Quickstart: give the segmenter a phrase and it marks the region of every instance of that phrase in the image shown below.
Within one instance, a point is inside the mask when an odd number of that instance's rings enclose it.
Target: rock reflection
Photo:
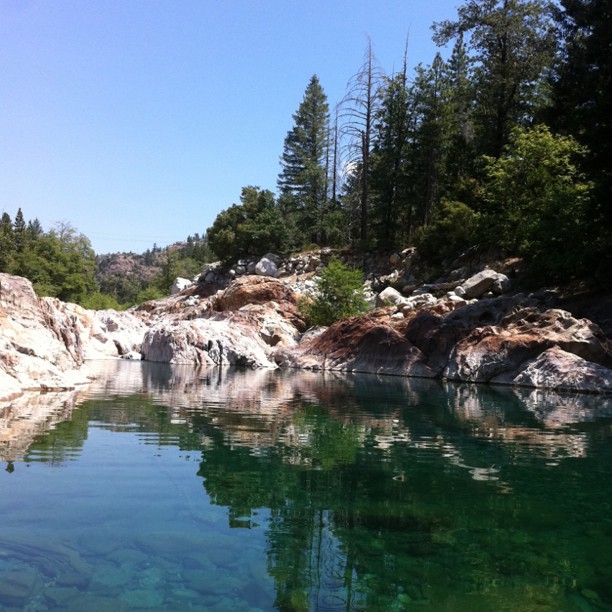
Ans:
[[[170,423],[194,432],[194,424],[204,419],[223,436],[229,445],[248,447],[254,455],[262,455],[279,445],[291,450],[286,457],[287,462],[307,464],[312,460],[299,450],[311,445],[312,424],[293,417],[302,405],[322,406],[342,427],[351,427],[360,446],[370,444],[387,453],[396,445],[437,448],[444,455],[445,440],[432,438],[430,429],[453,422],[469,431],[470,436],[511,445],[550,459],[588,456],[588,431],[575,425],[612,416],[612,398],[501,387],[444,384],[427,380],[334,373],[258,370],[207,369],[140,362],[104,361],[93,364],[97,378],[87,391],[63,393],[28,394],[0,406],[0,461],[21,460],[36,437],[72,417],[75,406],[85,400],[111,401],[115,398],[137,396],[168,411]],[[130,424],[134,405],[109,415],[110,427]],[[471,466],[475,478],[483,479],[489,466]],[[198,431],[202,448],[209,443],[208,434]],[[456,453],[452,453],[456,465],[470,465]]]
[[[0,406],[0,461],[5,461],[9,463],[8,468],[9,473],[14,470],[13,462],[22,460],[36,437],[49,431],[58,423],[69,420],[72,416],[74,408],[84,397],[84,391],[41,393],[37,392],[25,393],[12,401],[2,402]]]
[[[601,558],[582,547],[587,535],[572,517],[587,515],[589,528],[607,543],[610,481],[596,472],[597,464],[608,466],[610,427],[595,421],[608,415],[609,406],[599,398],[518,392],[511,388],[445,385],[436,381],[330,373],[260,370],[202,369],[133,362],[99,363],[97,380],[83,396],[57,394],[35,397],[36,401],[51,400],[47,406],[13,404],[2,412],[5,461],[43,454],[57,461],[84,442],[92,428],[131,433],[138,438],[141,465],[154,466],[131,497],[131,512],[118,511],[118,524],[137,513],[145,531],[136,538],[137,553],[155,556],[165,549],[175,588],[207,592],[220,575],[232,575],[234,583],[221,592],[240,593],[245,602],[260,599],[276,609],[405,609],[410,605],[430,605],[432,609],[526,609],[532,595],[520,585],[537,583],[551,609],[565,609],[565,588],[575,589],[576,579],[567,567],[578,567],[578,577],[590,572],[590,559]],[[188,529],[209,530],[220,551],[234,542],[236,560],[242,557],[237,531],[263,530],[266,560],[263,567],[244,569],[238,580],[233,559],[211,568],[216,579],[209,581],[192,557],[186,565],[184,552],[194,538]],[[161,445],[180,449],[188,478],[178,487],[161,452]],[[167,511],[168,521],[152,539],[142,516]],[[196,547],[207,565],[213,564],[202,533]],[[486,598],[506,589],[513,608]],[[594,578],[586,587],[605,596],[607,582]],[[29,543],[9,541],[11,548],[32,555]],[[274,581],[274,592],[257,595],[268,576]],[[152,601],[163,601],[162,586],[151,588]],[[463,607],[453,607],[455,592],[466,595]],[[595,490],[593,506],[585,507],[585,494]],[[559,554],[559,542],[576,542],[575,550],[569,545]],[[129,472],[129,455],[116,460]],[[113,578],[121,572],[107,559]],[[213,520],[209,507],[224,509]],[[135,590],[141,575],[135,572],[131,584]],[[232,609],[248,609],[233,600]],[[137,479],[127,476],[130,488]]]

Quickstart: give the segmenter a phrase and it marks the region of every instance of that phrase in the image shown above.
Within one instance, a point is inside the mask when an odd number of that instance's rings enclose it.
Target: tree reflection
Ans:
[[[612,602],[607,571],[612,565],[612,546],[598,545],[596,556],[586,543],[593,529],[599,543],[612,543],[609,522],[610,479],[601,479],[601,457],[612,463],[609,420],[595,421],[608,404],[584,399],[524,397],[510,389],[481,389],[471,386],[445,386],[430,381],[378,380],[374,377],[318,377],[265,372],[212,373],[201,379],[196,373],[164,374],[161,382],[146,368],[137,388],[120,392],[107,385],[105,393],[80,404],[70,419],[40,438],[29,448],[29,455],[47,456],[51,462],[62,462],[84,445],[90,426],[135,433],[145,444],[168,445],[202,453],[197,472],[211,503],[227,508],[230,528],[266,530],[267,568],[275,583],[275,605],[279,610],[341,609],[405,609],[414,604],[429,604],[438,609],[457,604],[455,609],[531,609],[534,590],[543,609],[569,609],[565,597],[587,589]],[[572,411],[592,415],[590,421],[571,422]],[[597,490],[600,503],[590,507],[584,498]],[[600,460],[591,459],[590,445],[597,443]]]

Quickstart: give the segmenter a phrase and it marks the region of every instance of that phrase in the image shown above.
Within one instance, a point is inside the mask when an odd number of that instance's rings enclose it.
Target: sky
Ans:
[[[379,67],[388,74],[401,68],[407,39],[409,67],[430,63],[438,49],[431,40],[431,23],[456,17],[457,0],[0,0],[0,210],[14,217],[20,207],[26,220],[38,218],[45,230],[66,222],[90,239],[96,254],[124,251],[140,253],[155,245],[162,247],[197,233],[204,234],[220,211],[239,201],[242,186],[255,185],[275,192],[283,143],[312,74],[318,76],[331,108],[345,96],[347,84],[363,63],[369,36]]]

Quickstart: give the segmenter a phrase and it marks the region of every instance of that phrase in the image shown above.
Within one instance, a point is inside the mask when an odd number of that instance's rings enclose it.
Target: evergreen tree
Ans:
[[[5,212],[3,212],[0,222],[0,272],[10,272],[12,262],[14,253],[14,242],[13,223],[9,214]]]
[[[296,215],[301,242],[313,241],[319,243],[323,241],[323,214],[327,200],[327,167],[329,140],[329,108],[326,96],[316,75],[313,75],[305,91],[304,97],[297,111],[293,116],[295,123],[285,138],[281,162],[282,168],[278,181],[281,196],[285,207]]]
[[[21,208],[19,208],[15,217],[13,228],[14,242],[14,246],[17,252],[22,252],[25,246],[26,240],[26,232],[27,228],[23,213]]]
[[[416,218],[419,225],[427,225],[431,220],[434,209],[440,198],[443,190],[443,184],[446,179],[446,168],[453,127],[452,113],[453,109],[450,103],[450,86],[447,76],[447,67],[440,54],[437,53],[431,66],[424,68],[419,65],[411,93],[415,106],[415,128],[413,152],[414,159],[413,179],[415,190]]]
[[[28,221],[27,227],[27,231],[28,239],[33,240],[41,236],[44,232],[41,224],[38,218]]]
[[[612,0],[560,0],[563,10],[559,16],[562,40],[566,40],[554,85],[554,110],[550,117],[555,127],[574,136],[588,151],[583,167],[594,182],[594,195],[588,217],[588,226],[582,230],[591,236],[589,248],[591,269],[612,282],[612,202],[610,196],[612,192],[612,70]]]
[[[372,221],[372,234],[378,248],[384,250],[391,250],[400,246],[410,232],[412,220],[412,208],[410,198],[410,139],[412,112],[407,86],[407,65],[405,61],[401,72],[386,80],[381,89],[381,104],[376,118],[374,143],[371,161]]]
[[[474,71],[476,102],[475,115],[481,151],[496,157],[500,155],[513,127],[530,122],[539,109],[548,102],[546,85],[556,49],[552,16],[554,8],[553,3],[546,0],[467,0],[458,10],[457,21],[444,21],[434,25],[434,40],[439,44],[444,44],[462,35],[466,37],[467,49],[474,64]]]
[[[446,164],[446,185],[445,196],[454,198],[463,196],[462,189],[467,179],[473,172],[475,154],[474,147],[474,99],[475,93],[472,79],[471,64],[467,50],[464,43],[463,36],[459,35],[454,46],[451,56],[446,64],[446,76],[448,91],[448,97],[450,130]]]

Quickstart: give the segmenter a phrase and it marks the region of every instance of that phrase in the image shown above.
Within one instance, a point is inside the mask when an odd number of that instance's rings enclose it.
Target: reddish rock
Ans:
[[[434,377],[435,373],[426,364],[423,354],[396,330],[384,323],[368,317],[356,317],[336,323],[312,340],[305,343],[297,350],[291,363],[295,367],[312,369],[335,370],[429,377]]]
[[[477,382],[497,382],[508,383],[514,381],[521,370],[525,368],[528,362],[549,349],[556,347],[590,361],[606,366],[612,362],[612,345],[596,324],[584,319],[575,319],[566,311],[555,309],[540,310],[534,307],[518,308],[500,320],[498,325],[487,325],[473,328],[453,347],[444,376],[450,379]]]
[[[236,280],[220,295],[216,299],[214,305],[215,310],[222,311],[236,311],[246,306],[261,305],[273,303],[277,305],[276,310],[299,329],[303,331],[305,326],[296,304],[296,298],[294,292],[280,281],[270,277],[252,276],[245,276]]]
[[[280,281],[269,277],[250,276],[246,276],[237,279],[216,299],[216,310],[237,310],[248,304],[262,304],[270,302],[286,302],[296,305],[296,300],[293,291]]]

